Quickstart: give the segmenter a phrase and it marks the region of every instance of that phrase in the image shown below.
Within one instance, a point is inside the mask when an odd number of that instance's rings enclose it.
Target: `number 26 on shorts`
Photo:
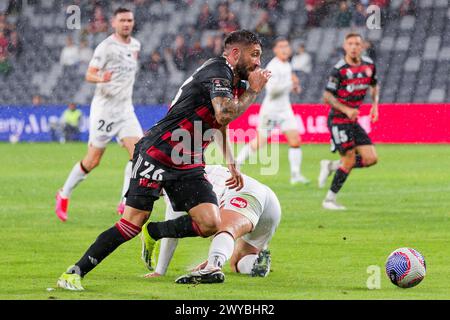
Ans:
[[[99,125],[97,129],[98,131],[102,131],[111,132],[114,122],[112,122],[108,124],[104,121],[106,120],[100,120],[98,121]]]

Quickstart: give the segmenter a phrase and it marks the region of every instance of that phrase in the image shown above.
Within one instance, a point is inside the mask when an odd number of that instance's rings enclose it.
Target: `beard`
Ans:
[[[249,71],[246,66],[246,65],[242,63],[238,63],[236,66],[236,72],[240,80],[248,80],[249,72]]]

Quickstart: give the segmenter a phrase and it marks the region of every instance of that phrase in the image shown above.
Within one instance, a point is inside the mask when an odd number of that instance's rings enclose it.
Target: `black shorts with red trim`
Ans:
[[[188,211],[192,208],[202,203],[210,203],[218,205],[216,195],[211,184],[206,178],[204,172],[201,168],[195,168],[191,170],[174,170],[159,163],[145,152],[146,148],[142,148],[142,146],[139,142],[135,147],[132,170],[129,189],[126,195],[126,205],[139,210],[148,211],[153,211],[154,202],[158,200],[161,194],[163,187],[167,194],[175,211]]]
[[[331,135],[331,150],[333,153],[337,151],[342,155],[346,153],[349,150],[353,149],[358,146],[365,145],[371,145],[373,144],[370,138],[364,129],[360,125],[359,123],[347,123],[339,124],[333,123],[329,121],[328,125]]]

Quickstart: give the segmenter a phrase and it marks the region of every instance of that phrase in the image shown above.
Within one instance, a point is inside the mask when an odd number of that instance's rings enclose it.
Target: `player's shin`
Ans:
[[[328,192],[325,200],[330,201],[336,201],[337,193],[340,191],[348,177],[351,171],[347,171],[344,167],[340,167],[336,172],[332,182],[330,190]]]
[[[95,241],[89,248],[83,256],[68,273],[78,273],[82,278],[118,247],[125,242],[133,238],[140,233],[141,227],[135,225],[122,218],[114,226],[100,234]]]
[[[89,172],[83,165],[82,162],[77,162],[72,169],[61,191],[61,196],[65,198],[70,198],[72,192],[78,184],[86,178]]]
[[[290,165],[291,175],[293,177],[295,177],[301,174],[302,151],[303,150],[299,147],[290,147],[288,152],[288,156]]]
[[[147,224],[147,229],[149,234],[154,240],[158,240],[162,238],[179,238],[203,236],[198,225],[193,221],[192,217],[188,215],[185,215],[176,219],[160,222],[151,222]]]
[[[122,191],[121,196],[121,201],[125,202],[124,201],[124,199],[125,195],[129,188],[130,180],[132,172],[132,160],[129,160],[126,165],[125,167],[124,174],[124,178]]]
[[[209,269],[222,268],[226,261],[230,259],[233,253],[234,247],[234,238],[230,233],[226,232],[219,232],[214,238],[211,243],[209,253],[208,262],[205,269]]]
[[[170,238],[161,239],[161,242],[159,250],[159,254],[157,260],[157,264],[155,270],[155,272],[161,275],[165,274],[171,261],[175,251],[178,243],[178,239]],[[176,212],[171,209],[171,206],[168,205],[166,209],[165,220],[170,220],[178,218],[186,214],[183,212]]]

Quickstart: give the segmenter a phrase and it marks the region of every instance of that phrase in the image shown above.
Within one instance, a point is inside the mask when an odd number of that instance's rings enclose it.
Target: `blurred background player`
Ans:
[[[301,89],[299,79],[293,72],[289,61],[292,51],[288,40],[284,38],[279,38],[274,42],[273,49],[275,56],[269,63],[265,69],[272,71],[272,76],[266,87],[266,94],[262,104],[259,116],[259,121],[257,137],[248,144],[243,147],[237,158],[238,165],[242,165],[250,156],[260,148],[265,145],[272,132],[276,127],[280,127],[281,131],[285,136],[289,145],[289,159],[291,175],[291,184],[301,183],[306,184],[310,181],[301,174],[302,155],[301,142],[296,120],[293,112],[290,100],[290,95],[291,91],[297,94],[301,94]]]
[[[268,249],[268,245],[279,224],[281,216],[281,208],[275,193],[268,187],[248,176],[243,175],[244,183],[244,188],[238,191],[226,188],[226,180],[230,178],[230,173],[225,167],[216,165],[208,165],[205,169],[206,173],[220,204],[221,224],[210,246],[208,260],[201,264],[190,273],[180,277],[175,281],[180,284],[199,283],[219,283],[224,281],[225,276],[221,270],[229,259],[232,271],[255,276],[266,277],[270,271],[271,258]],[[165,275],[179,240],[171,238],[161,239],[160,251],[155,272],[149,274],[145,277],[157,277]],[[169,200],[165,195],[166,207],[165,220],[175,219],[186,214],[185,212],[174,212]],[[153,269],[148,260],[149,254],[143,245],[143,259],[149,269]]]
[[[131,160],[132,158],[135,144],[143,134],[142,129],[134,112],[132,101],[132,95],[135,76],[138,69],[138,56],[141,46],[140,42],[131,37],[134,24],[133,12],[124,8],[119,8],[114,12],[112,23],[115,32],[98,45],[89,66],[86,76],[86,81],[98,84],[91,105],[88,150],[83,160],[75,164],[64,185],[56,196],[56,206],[55,211],[59,219],[63,221],[67,220],[69,199],[75,187],[87,177],[88,173],[98,166],[109,141],[116,137],[126,149]],[[125,174],[120,203],[117,210],[122,214],[124,206],[124,195],[128,189],[132,164],[130,159],[125,168]]]
[[[328,120],[328,126],[331,134],[332,152],[340,151],[341,161],[322,160],[318,181],[319,187],[323,187],[332,171],[336,171],[330,188],[322,204],[325,209],[334,210],[345,210],[345,207],[336,202],[337,193],[340,191],[352,169],[368,167],[375,165],[378,159],[375,147],[365,130],[358,123],[359,109],[365,98],[366,94],[369,89],[372,100],[372,107],[370,111],[371,122],[377,122],[379,115],[378,107],[379,99],[379,89],[375,65],[371,59],[362,55],[363,47],[363,41],[362,36],[356,33],[350,33],[345,37],[344,44],[345,57],[337,63],[331,73],[324,95],[324,102],[331,107]]]
[[[68,107],[63,113],[61,119],[62,125],[63,127],[64,141],[80,141],[80,126],[83,114],[81,110],[77,108],[76,103],[69,103]]]

